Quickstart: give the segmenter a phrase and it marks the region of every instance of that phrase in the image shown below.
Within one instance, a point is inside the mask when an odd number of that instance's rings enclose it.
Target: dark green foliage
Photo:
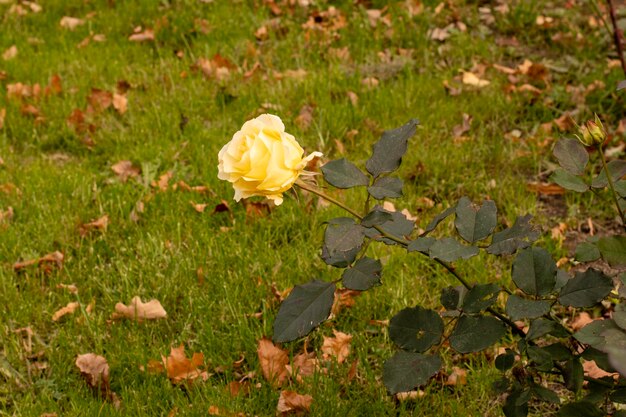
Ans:
[[[345,189],[360,186],[367,186],[369,183],[369,178],[356,166],[344,158],[342,158],[337,160],[331,161],[322,166],[321,169],[325,179],[328,183],[338,188]]]
[[[328,318],[334,300],[335,284],[316,280],[307,283],[295,286],[289,295],[282,303],[274,323],[274,331],[273,340],[276,342],[288,342],[304,336]]]
[[[377,226],[388,234],[398,237],[404,238],[411,234],[414,228],[414,222],[409,220],[401,213],[396,211],[391,212],[382,208],[382,207],[377,206],[372,210],[387,213],[391,216],[390,219]],[[389,245],[394,245],[398,244],[394,240],[384,237],[378,229],[374,228],[365,228],[365,236]]]
[[[601,301],[613,288],[612,280],[601,272],[589,267],[585,272],[576,274],[575,277],[568,281],[565,286],[561,289],[560,294],[558,299],[561,304],[574,307],[589,307]]]
[[[574,139],[565,138],[558,141],[553,151],[554,155],[563,169],[573,175],[582,175],[589,160],[589,156],[585,148],[578,140]]]
[[[454,330],[450,336],[449,340],[452,348],[461,353],[477,352],[486,348],[497,342],[505,333],[505,328],[503,323],[494,317],[486,316],[476,316],[462,315],[458,321]]]
[[[380,177],[375,180],[373,184],[369,187],[367,189],[370,195],[376,199],[381,200],[385,198],[397,198],[402,196],[403,183],[401,179],[396,177]]]
[[[400,348],[417,352],[423,352],[427,350],[432,346],[439,343],[443,333],[444,325],[442,320],[437,312],[417,306],[413,308],[407,308],[401,311],[390,320],[389,327],[389,336]]]
[[[598,240],[597,247],[603,258],[606,261],[612,266],[622,266],[626,265],[626,235],[619,235],[615,236],[604,237]]]
[[[540,317],[549,312],[550,308],[550,302],[545,300],[528,300],[513,294],[509,296],[506,305],[506,311],[512,320],[518,320],[526,318],[531,319]]]
[[[400,165],[403,156],[407,150],[408,140],[416,133],[416,128],[419,123],[418,119],[412,119],[404,125],[396,129],[385,131],[379,141],[374,144],[372,156],[366,161],[366,168],[371,175],[376,178],[382,174],[395,171]]]
[[[324,237],[324,244],[322,248],[322,259],[328,264],[337,267],[344,268],[351,264],[355,259],[363,244],[365,236],[363,227],[357,223],[352,219],[343,217],[330,220],[327,226]]]
[[[472,257],[478,255],[479,251],[477,247],[463,245],[454,238],[445,238],[435,241],[430,247],[429,252],[431,258],[449,262],[453,262],[459,259],[467,259]]]
[[[460,236],[471,244],[487,237],[492,233],[496,226],[497,222],[497,211],[495,203],[489,200],[484,202],[482,206],[478,208],[474,208],[471,202],[468,198],[464,197],[457,203],[456,212],[455,226]]]
[[[525,248],[529,246],[538,238],[539,234],[530,224],[531,215],[519,216],[512,227],[496,233],[494,234],[491,245],[488,247],[487,252],[494,255],[512,254],[519,249]]]
[[[557,268],[556,264],[548,252],[541,248],[534,247],[520,251],[517,256],[512,267],[512,276],[513,280],[518,287],[527,294],[538,296],[549,294],[555,288]]]
[[[465,296],[463,301],[462,308],[464,312],[469,314],[476,313],[483,311],[492,305],[496,300],[501,289],[501,287],[495,284],[479,284],[470,289]]]
[[[364,257],[356,261],[352,267],[344,270],[342,277],[342,283],[347,288],[360,291],[365,291],[375,286],[380,285],[381,274],[382,270],[382,265],[380,261],[368,257]]]
[[[456,210],[456,205],[448,208],[441,213],[434,217],[432,221],[426,226],[424,230],[424,234],[426,234],[434,230],[438,225],[440,223],[455,212]]]
[[[550,180],[554,182],[564,188],[573,191],[577,192],[582,193],[589,190],[589,185],[586,184],[582,178],[569,172],[564,169],[558,169],[550,176]]]
[[[418,386],[426,384],[430,378],[438,372],[441,367],[441,360],[439,356],[435,355],[426,355],[418,353],[402,351],[398,351],[395,355],[385,362],[383,373],[383,381],[389,392],[392,394],[409,391]]]

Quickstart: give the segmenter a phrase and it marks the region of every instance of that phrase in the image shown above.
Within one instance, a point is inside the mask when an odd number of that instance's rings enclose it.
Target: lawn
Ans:
[[[6,416],[75,415],[274,415],[282,389],[312,396],[311,415],[396,415],[499,416],[503,400],[491,387],[499,374],[492,364],[498,347],[468,356],[443,351],[444,371],[410,401],[389,396],[381,379],[383,362],[395,352],[384,322],[400,309],[418,304],[436,309],[441,288],[455,284],[451,276],[428,261],[380,244],[367,249],[385,262],[383,286],[351,298],[322,327],[303,340],[282,345],[293,357],[306,348],[320,356],[320,369],[301,381],[291,378],[278,388],[264,378],[257,352],[259,340],[272,336],[274,319],[286,290],[311,279],[334,280],[341,274],[320,259],[324,222],[343,213],[303,193],[288,192],[282,205],[271,208],[260,198],[236,204],[231,185],[217,179],[217,153],[245,121],[264,113],[277,114],[307,152],[323,151],[322,163],[345,156],[362,166],[381,133],[417,117],[421,122],[403,161],[404,197],[393,201],[398,210],[407,208],[422,228],[438,213],[461,197],[496,200],[500,223],[511,224],[519,214],[531,213],[544,234],[543,244],[560,257],[567,256],[590,216],[600,230],[613,221],[614,212],[590,197],[551,190],[548,179],[556,164],[550,152],[558,139],[576,132],[572,119],[580,123],[598,113],[611,133],[616,156],[624,150],[624,100],[614,86],[625,77],[615,56],[602,2],[598,15],[593,1],[406,1],[244,0],[28,1],[0,0],[0,411]],[[192,382],[174,383],[154,364],[183,344],[186,354],[201,353],[201,376]],[[102,354],[110,367],[110,395],[97,396],[84,380],[75,364],[78,354]],[[458,263],[458,270],[481,282],[510,283],[510,259],[496,264],[483,257]],[[134,296],[161,302],[167,318],[140,322],[112,317],[117,303],[129,304]],[[335,330],[353,336],[346,360],[322,356],[321,345]],[[364,191],[330,191],[337,199],[356,206],[365,197]],[[462,372],[456,383],[449,380],[456,366]],[[549,415],[550,409],[538,408],[532,412]],[[68,305],[73,312],[55,314]]]

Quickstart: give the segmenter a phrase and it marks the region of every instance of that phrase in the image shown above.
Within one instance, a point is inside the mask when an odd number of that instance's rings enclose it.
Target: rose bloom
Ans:
[[[309,161],[317,156],[321,156],[321,152],[314,152],[303,159],[304,151],[292,135],[286,133],[284,125],[279,117],[268,114],[263,114],[256,118],[245,122],[243,126],[219,152],[218,178],[232,182],[235,192],[234,198],[236,201],[253,196],[263,196],[274,201],[277,206],[283,202],[282,193],[290,189],[301,174]]]

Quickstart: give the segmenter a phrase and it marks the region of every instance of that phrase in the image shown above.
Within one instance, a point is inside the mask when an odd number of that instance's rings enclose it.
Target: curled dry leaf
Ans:
[[[87,98],[89,105],[87,112],[93,112],[97,113],[105,110],[110,107],[113,103],[113,93],[103,90],[96,88],[92,88],[90,94]]]
[[[285,415],[290,413],[309,412],[313,399],[313,397],[309,395],[302,395],[292,391],[285,390],[281,392],[277,406],[277,413],[281,415]]]
[[[594,320],[590,315],[589,313],[583,311],[579,314],[571,321],[570,325],[572,329],[572,330],[577,331],[581,329]]]
[[[296,355],[294,358],[291,365],[286,365],[286,368],[291,377],[298,382],[302,382],[302,378],[313,375],[316,371],[318,367],[319,362],[314,352],[305,353],[307,352]]]
[[[57,321],[64,316],[68,314],[71,314],[81,305],[77,302],[70,302],[64,307],[56,311],[52,316],[52,320],[56,322]]]
[[[463,71],[462,78],[462,83],[468,85],[480,88],[484,87],[490,84],[490,81],[484,79],[480,79],[478,76],[471,72],[467,71]]]
[[[56,288],[60,289],[64,289],[68,291],[73,294],[77,294],[78,293],[78,289],[76,285],[74,284],[66,284],[60,283],[58,284],[57,284]]]
[[[275,386],[280,386],[287,378],[289,374],[288,370],[286,367],[289,363],[289,356],[287,352],[275,346],[272,341],[266,338],[259,339],[257,350],[259,360],[264,378]]]
[[[1,210],[0,208],[0,225],[4,223],[6,223],[12,219],[14,215],[14,211],[12,207],[10,206],[5,210]]]
[[[583,360],[583,367],[584,375],[596,379],[600,379],[606,377],[610,377],[616,380],[620,377],[618,373],[611,373],[607,372],[600,368],[598,366],[594,360]]]
[[[45,272],[49,272],[52,268],[52,266],[56,266],[59,270],[62,268],[64,260],[64,254],[58,251],[57,251],[47,254],[40,258],[20,262],[16,262],[13,266],[13,270],[17,272],[25,268],[33,265],[37,265],[42,268]]]
[[[60,25],[61,27],[69,30],[73,30],[77,27],[82,25],[86,22],[82,19],[68,16],[63,16],[60,21]]]
[[[352,335],[346,334],[336,330],[333,330],[334,337],[324,337],[322,349],[324,359],[328,359],[334,357],[338,363],[344,362],[350,352],[351,347],[350,344],[352,339]]]
[[[1,130],[4,126],[4,123],[6,115],[6,108],[0,108],[0,128]],[[0,165],[4,164],[3,163],[2,159],[0,157]]]
[[[92,230],[104,231],[108,228],[109,218],[107,214],[106,214],[101,217],[95,220],[88,223],[84,224],[79,227],[79,232],[81,236],[85,236]]]
[[[125,182],[130,178],[135,178],[139,177],[141,173],[141,169],[138,167],[133,165],[132,161],[126,160],[122,160],[113,165],[111,168],[118,177],[120,181]]]
[[[127,95],[115,93],[113,95],[112,104],[116,111],[117,110],[119,114],[124,114],[127,110],[128,100],[126,96]]]
[[[18,52],[16,45],[13,45],[3,52],[2,56],[3,60],[7,61],[13,59],[17,56]]]
[[[155,39],[155,35],[153,30],[151,29],[146,29],[142,32],[141,27],[137,28],[136,28],[135,33],[131,34],[128,39],[133,42],[139,42],[154,41]]]
[[[158,182],[156,181],[152,181],[151,185],[154,187],[158,187],[161,191],[167,191],[169,187],[169,182],[172,178],[173,176],[173,172],[171,171],[167,171],[166,173],[160,176]]]
[[[111,390],[109,376],[109,366],[105,358],[102,356],[91,353],[87,353],[78,356],[75,363],[88,386],[96,393],[97,393],[107,400],[112,402],[116,408],[119,407],[120,403],[119,399],[115,393]]]
[[[467,370],[454,366],[453,365],[452,371],[446,380],[445,385],[451,386],[462,385],[467,385]]]
[[[159,301],[154,299],[144,304],[139,296],[132,297],[131,303],[128,306],[118,302],[115,306],[115,311],[112,318],[115,319],[125,318],[137,320],[137,321],[150,320],[165,318],[167,314]]]
[[[204,363],[204,357],[203,353],[195,352],[189,360],[185,355],[184,350],[184,346],[181,344],[178,348],[171,348],[170,354],[167,358],[163,357],[162,358],[168,377],[172,383],[177,384],[188,381],[193,381],[199,378],[205,381],[209,376],[207,372],[199,369],[199,367]]]

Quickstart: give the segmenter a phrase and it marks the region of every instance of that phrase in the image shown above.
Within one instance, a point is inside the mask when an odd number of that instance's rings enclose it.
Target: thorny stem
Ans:
[[[345,210],[360,220],[364,217],[358,213],[339,201],[327,195],[319,190],[300,181],[298,181],[294,184],[301,188],[314,194],[332,203]],[[527,335],[520,329],[515,324],[515,323],[505,316],[490,307],[485,310],[499,319],[510,327],[512,331],[523,338]],[[434,260],[442,266],[456,278],[463,286],[469,290],[472,288],[468,281],[458,274],[454,266],[445,261],[435,258]],[[409,241],[403,238],[398,237],[387,232],[379,226],[373,226],[382,236],[395,242],[405,247],[409,245]],[[427,256],[425,253],[419,252],[420,254]]]
[[[612,0],[606,0],[609,8],[610,15],[611,21],[613,28],[613,39],[614,43],[621,65],[625,78],[626,76],[626,63],[624,59],[622,42],[621,37],[617,23],[615,8],[613,4]]]
[[[621,208],[617,199],[617,195],[616,193],[611,175],[609,171],[601,144],[598,145],[598,150],[607,179],[608,184],[612,195],[612,197],[622,221],[622,225],[626,230],[626,219],[624,213]]]

